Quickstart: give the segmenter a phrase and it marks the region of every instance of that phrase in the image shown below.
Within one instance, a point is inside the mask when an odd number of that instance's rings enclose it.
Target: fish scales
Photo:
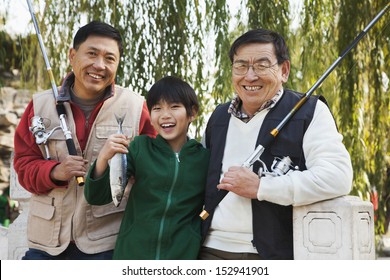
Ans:
[[[118,153],[110,160],[110,185],[113,202],[116,207],[118,207],[122,200],[123,196],[127,183],[127,163],[126,154]],[[122,126],[124,119],[125,115],[119,117],[116,113],[115,115],[118,125],[118,134],[124,134],[123,131]]]

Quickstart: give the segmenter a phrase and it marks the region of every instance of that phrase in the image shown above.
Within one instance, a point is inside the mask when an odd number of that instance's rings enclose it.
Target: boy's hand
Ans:
[[[103,175],[108,166],[108,161],[117,153],[121,153],[125,154],[128,153],[128,146],[130,142],[130,138],[122,134],[114,134],[109,136],[104,145],[100,151],[97,159],[95,169],[93,173],[93,178],[97,178]]]

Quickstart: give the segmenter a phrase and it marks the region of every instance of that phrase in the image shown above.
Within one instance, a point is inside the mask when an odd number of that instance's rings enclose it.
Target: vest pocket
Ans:
[[[118,125],[96,125],[95,130],[95,137],[91,137],[90,140],[89,147],[91,147],[92,153],[92,157],[93,159],[97,158],[98,155],[101,149],[104,145],[108,137],[113,134],[117,134],[118,130]],[[133,137],[133,128],[130,126],[123,126],[122,128],[124,132],[124,134],[130,137]]]
[[[118,133],[118,125],[97,125],[96,128],[96,138],[101,139],[107,139],[109,135]],[[124,134],[130,137],[134,137],[133,132],[133,126],[123,125],[122,128]]]
[[[112,202],[102,206],[90,205],[86,208],[87,235],[89,239],[94,241],[118,234],[123,215],[127,202],[127,198],[125,195],[122,200],[120,205],[117,208]]]
[[[51,247],[55,247],[60,245],[59,238],[60,229],[61,225],[61,207],[54,204],[54,197],[46,196],[34,196],[31,198],[28,225],[28,237],[29,241],[46,246]]]

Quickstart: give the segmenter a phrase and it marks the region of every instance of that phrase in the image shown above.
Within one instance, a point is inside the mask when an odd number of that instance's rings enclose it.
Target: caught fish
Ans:
[[[110,184],[112,197],[114,205],[117,207],[120,205],[127,183],[127,165],[126,154],[118,153],[109,161],[110,169]],[[123,134],[122,125],[125,117],[125,113],[123,116],[118,116],[116,113],[115,116],[119,127],[117,133],[119,134]]]

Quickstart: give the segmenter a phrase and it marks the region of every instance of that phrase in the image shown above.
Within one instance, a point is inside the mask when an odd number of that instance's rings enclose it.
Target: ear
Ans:
[[[291,61],[287,60],[285,61],[284,61],[281,68],[282,70],[282,83],[286,83],[288,80],[289,75],[290,71],[290,62]]]
[[[190,122],[194,121],[196,119],[198,111],[196,110],[195,106],[192,106],[192,113],[190,117]]]
[[[70,48],[68,56],[70,64],[72,64],[74,57],[76,53],[76,50],[74,48]]]

